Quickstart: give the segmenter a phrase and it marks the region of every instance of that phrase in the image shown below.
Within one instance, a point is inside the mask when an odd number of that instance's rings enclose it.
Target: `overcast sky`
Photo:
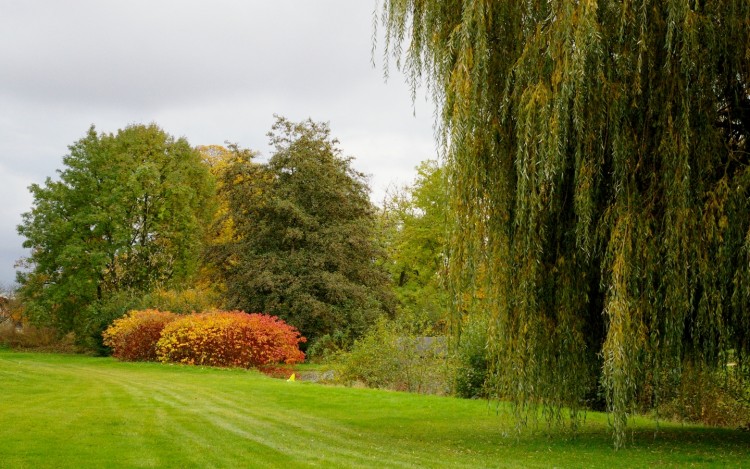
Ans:
[[[14,282],[14,261],[25,255],[16,229],[22,213],[30,209],[32,201],[27,188],[33,182],[41,183],[60,168],[68,146],[82,137],[92,123],[99,131],[112,132],[129,124],[155,122],[175,137],[186,137],[192,145],[233,143],[268,154],[267,135],[277,113],[293,120],[311,119],[328,122],[345,155],[355,156],[354,167],[369,175],[375,203],[381,200],[388,185],[410,183],[418,162],[435,156],[432,104],[421,93],[414,104],[402,75],[393,70],[387,83],[383,78],[382,48],[376,52],[374,69],[371,54],[375,0],[192,0],[60,1],[0,0],[0,221],[0,286]]]

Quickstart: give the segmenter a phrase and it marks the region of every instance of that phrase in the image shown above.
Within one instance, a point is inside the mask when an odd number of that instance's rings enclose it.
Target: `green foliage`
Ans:
[[[352,342],[351,336],[342,330],[338,330],[331,334],[326,334],[318,337],[314,342],[310,344],[306,351],[307,360],[311,362],[325,362],[334,358],[341,353],[351,348]]]
[[[71,153],[63,158],[64,168],[56,179],[48,178],[44,185],[32,185],[30,189],[34,199],[32,210],[24,215],[18,230],[25,239],[24,246],[30,249],[29,270],[19,273],[20,293],[25,302],[26,316],[36,323],[54,326],[62,332],[75,330],[80,341],[99,332],[120,313],[130,297],[159,288],[180,287],[189,281],[196,270],[205,227],[212,214],[213,181],[199,154],[183,139],[176,140],[153,124],[128,126],[114,134],[97,134],[93,126],[83,138],[69,147]]]
[[[393,309],[386,273],[375,261],[380,257],[375,241],[375,218],[364,176],[351,168],[352,159],[342,157],[327,125],[310,121],[295,124],[279,117],[269,136],[275,152],[266,164],[254,163],[252,152],[233,147],[234,157],[222,172],[221,197],[227,201],[227,214],[216,225],[219,231],[224,229],[227,218],[232,220],[232,236],[220,238],[211,246],[208,257],[224,287],[225,302],[229,307],[252,311],[263,311],[283,318],[312,340],[323,335],[343,331],[358,337],[377,317]]]
[[[336,380],[348,384],[360,383],[373,388],[380,388],[420,393],[447,394],[450,390],[450,380],[451,372],[447,358],[447,344],[444,337],[435,337],[431,323],[426,317],[409,319],[403,316],[395,320],[380,317],[363,337],[356,340],[350,352],[339,355]]]
[[[661,1],[494,2],[389,0],[385,2],[386,54],[393,52],[415,87],[424,77],[440,107],[455,224],[450,255],[451,284],[456,291],[473,291],[482,295],[454,295],[456,313],[469,310],[476,299],[489,308],[492,319],[490,348],[497,392],[515,400],[519,423],[542,406],[552,422],[561,420],[563,406],[570,407],[573,426],[586,399],[600,388],[612,416],[616,446],[623,446],[628,417],[647,393],[664,394],[680,375],[684,358],[712,370],[724,367],[726,351],[735,349],[739,363],[750,356],[750,154],[747,144],[750,133],[750,3],[743,0],[712,2]]]
[[[432,160],[421,163],[417,168],[417,176],[413,184],[396,193],[392,193],[386,200],[381,219],[383,238],[388,260],[387,266],[401,307],[406,315],[416,315],[427,314],[435,324],[447,320],[448,300],[444,280],[447,261],[448,211],[448,192],[443,168]]]
[[[111,348],[104,344],[102,333],[116,320],[124,316],[131,310],[141,309],[142,295],[136,291],[127,290],[125,291],[113,292],[105,298],[94,300],[77,314],[73,326],[76,344],[81,347],[90,351],[99,356],[107,356],[111,354]]]
[[[186,315],[169,322],[161,330],[161,335],[156,345],[156,355],[160,361],[186,364],[228,367],[260,367],[282,363],[292,364],[304,361],[304,353],[299,350],[299,344],[306,342],[296,329],[277,317],[261,314],[249,314],[237,311],[228,312],[214,311],[214,312]]]
[[[674,389],[672,398],[655,408],[659,416],[664,418],[690,422],[698,422],[709,425],[750,429],[750,385],[741,378],[743,374],[736,363],[732,363],[722,370],[707,370],[703,367],[697,367],[688,363],[683,368],[683,375]]]
[[[455,350],[455,372],[454,379],[455,395],[465,398],[483,398],[492,396],[487,381],[489,376],[488,335],[489,325],[487,319],[480,315],[472,315],[466,319],[466,323],[462,327]]]

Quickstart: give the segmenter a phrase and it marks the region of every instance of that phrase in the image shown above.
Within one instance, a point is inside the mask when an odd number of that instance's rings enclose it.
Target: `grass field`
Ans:
[[[652,421],[635,419],[628,448],[614,452],[604,415],[591,413],[577,435],[539,430],[503,437],[507,424],[487,402],[361,389],[353,389],[271,379],[252,371],[173,366],[148,363],[122,363],[106,358],[65,355],[21,353],[0,350],[0,468],[225,467],[472,467],[750,467],[750,433],[699,427],[662,424],[657,435]]]

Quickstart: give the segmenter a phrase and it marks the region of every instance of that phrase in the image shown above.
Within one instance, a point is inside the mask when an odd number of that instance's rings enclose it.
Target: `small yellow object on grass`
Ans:
[[[287,381],[288,382],[294,382],[296,381],[296,377],[294,372]]]

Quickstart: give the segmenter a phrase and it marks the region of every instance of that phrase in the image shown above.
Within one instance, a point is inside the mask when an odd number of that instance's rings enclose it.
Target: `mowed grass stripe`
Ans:
[[[281,381],[243,370],[228,370],[143,363],[120,363],[113,360],[78,356],[23,354],[0,350],[0,468],[29,467],[435,467],[687,467],[750,467],[750,433],[665,424],[655,439],[653,422],[634,418],[631,446],[615,453],[603,414],[590,413],[578,435],[556,431],[527,431],[519,436],[512,433],[512,424],[485,402]]]
[[[421,458],[394,454],[392,449],[370,445],[366,448],[346,427],[297,412],[280,410],[272,415],[248,399],[252,397],[246,393],[242,399],[224,397],[221,390],[214,394],[204,394],[201,387],[172,380],[166,381],[154,378],[153,374],[116,373],[106,368],[40,363],[35,366],[37,374],[47,374],[53,371],[62,376],[85,376],[97,385],[93,390],[106,404],[115,401],[112,396],[118,388],[123,392],[115,399],[140,414],[150,406],[145,399],[162,409],[168,409],[169,425],[163,431],[183,435],[185,443],[211,448],[210,436],[217,434],[216,430],[222,430],[255,444],[251,452],[260,455],[258,462],[268,457],[275,461],[281,455],[299,464],[325,463],[332,455],[334,459],[346,460],[353,466],[371,467],[375,464],[385,467],[402,467],[411,460],[419,462]],[[112,437],[123,438],[122,428],[141,428],[154,426],[133,421],[126,422],[104,418],[100,423],[105,423],[112,430]],[[221,451],[224,456],[247,454],[247,446],[240,446],[243,451]],[[104,415],[117,415],[109,404],[98,410]],[[270,381],[254,373],[240,372],[253,380]],[[153,364],[137,364],[136,367],[148,368]],[[159,366],[160,372],[171,368]],[[290,386],[305,386],[301,382]],[[203,466],[210,461],[202,460]],[[94,390],[104,388],[105,392]],[[221,374],[221,370],[211,370]]]
[[[268,412],[268,407],[247,401],[247,394],[228,398],[225,392],[195,397],[199,391],[195,386],[187,385],[180,394],[150,382],[141,382],[137,389],[148,389],[150,394],[162,404],[192,415],[196,419],[250,441],[291,457],[298,463],[310,464],[317,460],[325,463],[327,458],[320,458],[320,454],[331,455],[336,459],[347,460],[354,466],[359,465],[369,468],[373,465],[401,467],[406,463],[420,464],[422,458],[401,454],[395,459],[391,448],[371,446],[365,450],[360,439],[361,435],[343,425],[309,415],[276,407],[273,413]],[[306,386],[298,383],[284,386]],[[201,401],[199,406],[194,405],[196,400]],[[254,376],[263,380],[267,378]]]
[[[353,433],[341,425],[334,425],[322,419],[281,409],[270,415],[262,407],[246,402],[247,396],[233,399],[225,397],[224,392],[201,396],[200,389],[188,384],[181,387],[179,392],[169,388],[169,384],[151,380],[138,381],[117,379],[110,381],[111,387],[120,387],[128,393],[142,397],[146,395],[159,404],[190,416],[192,420],[201,421],[208,428],[213,426],[282,454],[292,457],[300,462],[309,463],[319,454],[331,454],[339,458],[349,458],[353,462],[360,462],[366,466],[375,463],[401,465],[405,462],[403,458],[389,462],[388,458],[393,456],[391,451],[381,448],[380,452],[364,459],[360,445],[354,445]],[[108,380],[113,378],[112,373],[104,373],[101,378]]]
[[[184,436],[183,440],[209,449],[213,448],[210,436],[227,432],[253,445],[252,453],[257,453],[256,462],[278,459],[283,456],[303,461],[310,453],[300,442],[306,441],[305,434],[301,435],[290,432],[294,419],[284,419],[262,418],[260,413],[254,413],[252,405],[242,406],[243,401],[224,399],[220,390],[213,394],[202,394],[199,387],[172,381],[168,383],[146,379],[116,379],[110,372],[102,377],[109,381],[112,388],[120,388],[129,394],[142,400],[145,396],[159,408],[169,409],[171,418],[168,430],[176,432]],[[321,445],[321,440],[317,440],[314,446],[328,452],[344,455],[341,451],[336,451],[337,445]],[[229,451],[239,458],[247,450]],[[334,443],[341,445],[345,442],[341,440]],[[309,437],[315,433],[310,430]],[[300,424],[297,428],[305,429]],[[247,448],[243,444],[239,448]]]

